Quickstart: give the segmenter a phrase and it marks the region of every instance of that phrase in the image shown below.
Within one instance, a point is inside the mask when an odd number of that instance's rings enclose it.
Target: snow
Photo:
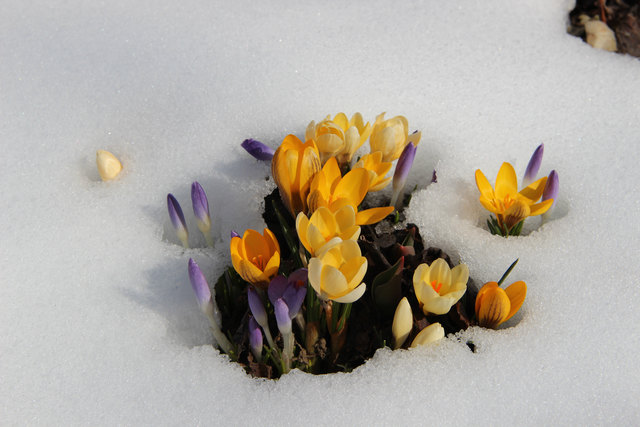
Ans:
[[[637,59],[596,50],[564,32],[570,0],[411,2],[214,2],[198,1],[23,2],[5,1],[0,19],[0,139],[3,149],[0,266],[0,424],[48,425],[137,425],[244,424],[255,420],[267,425],[329,424],[354,425],[421,423],[443,425],[638,424],[640,270],[636,258],[640,245],[637,159],[640,130],[640,64]],[[499,331],[471,329],[436,346],[406,351],[382,350],[354,373],[317,376],[294,372],[277,381],[254,380],[212,348],[206,319],[199,311],[187,279],[187,260],[192,256],[212,279],[229,263],[229,231],[262,227],[260,199],[273,188],[267,165],[254,161],[239,146],[249,136],[275,147],[288,132],[302,136],[308,122],[338,112],[360,112],[371,121],[379,113],[402,114],[424,135],[406,188],[418,187],[409,214],[426,239],[469,265],[471,276],[480,282],[496,280],[517,256],[521,260],[509,279],[527,281],[529,292],[520,314]],[[479,167],[492,182],[503,160],[511,162],[521,177],[531,153],[540,142],[546,143],[541,173],[558,170],[561,194],[552,218],[539,228],[539,218],[531,218],[527,236],[506,239],[490,235],[482,226],[487,216],[478,202],[473,173]],[[194,222],[189,224],[195,249],[183,250],[171,232],[164,198],[171,191],[189,213],[189,187],[197,179],[209,195],[217,248],[204,250]],[[97,149],[109,150],[121,159],[125,169],[117,181],[101,183],[94,163]],[[479,347],[474,355],[463,343],[470,337]],[[439,183],[427,186],[434,166]]]

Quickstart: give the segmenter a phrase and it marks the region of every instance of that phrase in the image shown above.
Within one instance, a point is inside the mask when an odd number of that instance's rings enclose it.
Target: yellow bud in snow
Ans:
[[[428,326],[422,330],[418,334],[414,339],[411,345],[412,348],[417,346],[424,345],[438,341],[445,337],[445,332],[443,328],[440,323],[433,323]]]
[[[394,349],[401,347],[404,343],[409,335],[413,327],[413,317],[410,305],[406,297],[402,298],[397,307],[394,316],[392,326],[392,331],[394,339]]]
[[[111,153],[107,151],[103,150],[98,150],[96,157],[97,168],[102,180],[105,181],[111,180],[117,177],[117,175],[122,171],[122,165],[120,161]]]

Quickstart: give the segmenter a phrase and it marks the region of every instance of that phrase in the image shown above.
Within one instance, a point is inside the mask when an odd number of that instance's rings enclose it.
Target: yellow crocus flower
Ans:
[[[320,157],[315,143],[311,140],[304,143],[293,135],[288,135],[274,154],[271,167],[273,177],[278,187],[283,202],[294,218],[298,213],[307,211],[307,200],[312,179],[321,169]]]
[[[233,267],[244,280],[260,288],[265,289],[267,288],[271,279],[277,275],[280,263],[280,250],[278,242],[275,236],[269,229],[265,228],[263,234],[253,230],[246,230],[242,238],[238,237],[232,237],[230,244],[230,250]]]
[[[476,183],[480,193],[480,202],[486,209],[495,214],[499,225],[509,230],[527,217],[543,214],[553,205],[553,199],[549,199],[542,202],[536,203],[542,196],[547,181],[547,177],[540,178],[525,188],[518,192],[517,177],[513,167],[509,162],[504,162],[501,167],[496,178],[495,191],[483,173],[478,169],[475,174]]]
[[[525,299],[527,290],[525,281],[519,281],[512,284],[505,289],[500,288],[497,282],[488,282],[481,288],[476,298],[475,305],[475,311],[477,320],[479,325],[488,328],[494,329],[511,318],[521,307]]]
[[[388,185],[392,178],[393,177],[386,177],[392,166],[392,162],[382,162],[383,154],[380,150],[375,152],[365,155],[355,164],[354,168],[363,168],[370,172],[370,187],[368,191],[371,192],[382,190]]]
[[[451,270],[446,262],[443,258],[438,258],[429,266],[426,264],[422,264],[417,267],[414,273],[413,282],[415,294],[425,315],[431,313],[439,315],[448,313],[451,308],[463,295],[466,292],[469,275],[468,267],[464,264],[459,264]]]
[[[318,255],[309,261],[308,270],[308,276],[309,282],[321,300],[330,300],[340,303],[351,303],[357,300],[364,294],[366,287],[362,281],[367,269],[367,259],[362,256],[358,243],[352,240],[336,240],[330,244],[325,245]]]
[[[445,332],[443,328],[440,323],[433,323],[421,330],[414,339],[411,345],[411,348],[414,348],[418,346],[425,345],[441,340],[445,336]]]
[[[296,228],[300,241],[309,252],[311,256],[315,256],[327,242],[336,237],[342,240],[357,240],[360,234],[360,227],[355,223],[356,219],[356,213],[354,209],[351,205],[345,205],[335,212],[331,212],[327,207],[320,207],[309,218],[303,213],[299,213],[296,219]]]
[[[115,179],[122,170],[122,165],[120,161],[111,153],[107,151],[103,150],[98,150],[96,156],[96,160],[98,171],[102,180],[106,181]]]
[[[381,151],[383,154],[383,162],[390,162],[399,158],[402,152],[408,143],[412,142],[417,146],[419,142],[422,134],[418,132],[408,135],[408,120],[403,116],[396,116],[390,119],[384,120],[385,112],[377,116],[371,132],[370,141],[371,152]]]
[[[353,169],[342,177],[336,158],[332,157],[326,163],[320,172],[318,172],[311,183],[310,191],[307,201],[309,212],[313,212],[322,206],[328,207],[333,213],[345,205],[351,205],[356,212],[356,225],[373,224],[380,221],[393,211],[393,207],[379,207],[357,212],[357,208],[365,197],[369,188],[370,176],[368,171],[362,168]]]
[[[369,121],[365,124],[361,114],[358,112],[353,115],[351,119],[347,119],[347,116],[341,112],[336,115],[333,120],[344,132],[344,147],[337,155],[338,162],[341,164],[350,163],[354,154],[364,143],[370,136],[372,129]]]
[[[392,323],[392,334],[394,338],[394,350],[402,346],[411,332],[413,327],[413,314],[409,303],[406,297],[403,297],[397,306]]]
[[[306,130],[305,139],[314,141],[318,149],[322,163],[324,164],[329,158],[338,154],[345,148],[345,135],[343,129],[337,124],[330,120],[329,116],[325,119],[316,124],[315,121],[310,122]]]

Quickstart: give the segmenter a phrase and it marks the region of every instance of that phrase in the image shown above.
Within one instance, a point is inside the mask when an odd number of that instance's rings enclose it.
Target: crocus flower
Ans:
[[[167,194],[167,203],[169,216],[173,227],[176,231],[176,233],[185,248],[189,248],[188,239],[188,232],[186,224],[184,215],[180,205],[176,199],[172,194]]]
[[[555,200],[557,196],[559,189],[559,180],[557,172],[554,170],[552,170],[549,175],[542,195],[542,201],[550,200]]]
[[[392,332],[394,339],[394,348],[398,348],[402,346],[411,332],[413,325],[413,314],[409,303],[406,297],[403,297],[397,306],[394,316],[392,326]]]
[[[548,200],[538,203],[546,185],[547,177],[541,178],[518,192],[517,180],[514,168],[511,164],[504,162],[501,167],[496,178],[495,191],[483,173],[478,169],[475,174],[477,186],[480,192],[480,202],[486,209],[495,214],[500,227],[508,230],[529,216],[539,215],[547,211],[554,200]]]
[[[303,268],[295,271],[290,274],[288,279],[281,275],[279,275],[272,279],[268,288],[268,296],[273,305],[278,299],[282,299],[286,304],[288,308],[288,312],[290,319],[294,319],[299,312],[306,295],[307,289],[307,285],[308,270]]]
[[[216,341],[220,347],[225,353],[230,354],[233,352],[233,346],[221,330],[216,318],[217,312],[216,308],[213,302],[209,286],[203,273],[195,261],[190,258],[188,264],[188,273],[191,284],[201,310],[209,319],[210,325]]]
[[[356,225],[373,224],[381,220],[393,211],[393,207],[379,207],[357,212],[357,208],[365,197],[369,188],[370,176],[366,169],[360,168],[353,169],[342,177],[336,158],[330,158],[319,173],[318,172],[312,181],[308,198],[308,211],[313,212],[322,206],[326,206],[334,213],[344,205],[351,205],[356,211]]]
[[[385,112],[376,117],[370,138],[371,153],[378,151],[383,152],[383,162],[389,162],[398,159],[406,145],[410,142],[419,143],[421,136],[420,132],[415,133],[410,136],[408,134],[408,122],[406,118],[402,116],[398,116],[385,120],[384,118]]]
[[[268,319],[266,311],[262,300],[256,289],[252,287],[248,287],[247,292],[247,298],[249,307],[252,314],[258,324],[262,327],[268,342],[271,348],[275,348],[275,345],[272,336],[270,332]]]
[[[340,126],[339,126],[328,118],[316,124],[315,121],[310,122],[306,130],[305,137],[307,141],[312,140],[314,141],[318,149],[322,163],[326,162],[326,160],[344,150],[345,144],[345,136],[343,131]]]
[[[233,239],[235,237],[241,237],[235,230],[231,230],[230,234],[230,238]]]
[[[194,214],[196,218],[197,226],[204,236],[209,246],[213,246],[213,241],[210,234],[211,224],[208,199],[204,190],[200,184],[196,181],[192,183],[191,190],[191,197]]]
[[[278,298],[273,304],[274,308],[274,312],[278,328],[283,335],[292,333],[292,320],[289,316],[289,308],[285,302],[282,298]]]
[[[440,339],[444,338],[445,334],[444,328],[442,327],[440,323],[433,323],[421,330],[418,334],[414,339],[411,345],[412,348],[423,345],[439,341]]]
[[[252,139],[245,139],[240,145],[251,155],[258,160],[265,161],[271,161],[274,155],[275,150],[259,141]]]
[[[335,212],[331,212],[328,208],[323,206],[317,209],[309,218],[303,213],[299,213],[296,219],[296,228],[300,241],[313,257],[328,242],[333,238],[338,237],[343,240],[357,240],[360,234],[360,228],[356,223],[356,213],[352,205],[345,205]]]
[[[494,329],[511,318],[521,307],[526,297],[526,282],[519,281],[512,284],[505,289],[500,288],[496,282],[488,282],[481,288],[476,298],[475,305],[475,312],[478,323],[481,326]]]
[[[98,170],[102,180],[105,181],[115,179],[117,175],[121,172],[122,168],[121,162],[111,153],[107,151],[103,150],[98,150],[96,156],[96,162]]]
[[[258,362],[260,362],[262,358],[263,340],[263,336],[260,327],[253,317],[250,317],[248,325],[249,333],[249,343],[252,353]]]
[[[364,143],[369,138],[372,129],[370,124],[368,122],[365,124],[361,114],[356,112],[349,120],[344,113],[339,113],[334,117],[333,122],[340,126],[344,133],[344,147],[341,151],[337,153],[337,159],[340,164],[350,163],[354,154]]]
[[[414,289],[416,296],[425,315],[431,313],[439,315],[448,313],[451,308],[463,295],[466,292],[469,275],[468,267],[464,264],[459,264],[451,270],[446,261],[441,258],[437,258],[430,266],[426,264],[420,264],[416,269],[414,273],[413,280]]]
[[[232,263],[237,273],[246,281],[260,288],[266,288],[273,277],[277,274],[280,263],[280,250],[278,242],[275,236],[269,229],[265,228],[263,234],[253,230],[246,230],[242,238],[238,237],[232,237],[230,244],[230,248]]]
[[[404,149],[397,163],[393,178],[393,193],[391,199],[390,205],[395,206],[398,198],[401,194],[404,188],[409,172],[411,169],[416,153],[417,147],[411,142]]]
[[[309,276],[309,282],[321,300],[331,300],[341,303],[352,303],[361,297],[366,289],[365,284],[361,282],[367,270],[367,259],[362,256],[358,243],[352,240],[336,241],[330,245],[326,245],[318,255],[310,260],[308,268]]]
[[[309,193],[312,179],[321,169],[320,157],[316,145],[312,139],[304,143],[293,135],[288,135],[276,151],[272,161],[272,174],[280,193],[283,202],[291,214],[295,218],[299,212],[307,212],[307,197]]]
[[[355,164],[354,168],[363,168],[370,172],[369,192],[373,192],[381,190],[385,188],[391,180],[392,178],[386,176],[392,166],[392,162],[382,162],[383,153],[379,151],[373,153],[367,154],[361,157],[359,161]]]
[[[536,149],[531,157],[526,169],[522,184],[525,187],[529,185],[535,181],[538,172],[542,161],[544,149],[544,144],[540,144]]]

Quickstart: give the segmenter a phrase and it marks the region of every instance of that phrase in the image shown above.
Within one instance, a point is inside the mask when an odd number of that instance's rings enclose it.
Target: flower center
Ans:
[[[431,282],[432,289],[433,288],[439,295],[440,290],[443,284],[438,282],[435,280]]]
[[[251,262],[255,265],[263,272],[266,265],[266,263],[264,257],[261,255],[256,256],[258,257],[253,257],[251,260]]]
[[[504,199],[503,204],[505,210],[509,208],[515,201],[516,200],[509,195],[506,195]]]

